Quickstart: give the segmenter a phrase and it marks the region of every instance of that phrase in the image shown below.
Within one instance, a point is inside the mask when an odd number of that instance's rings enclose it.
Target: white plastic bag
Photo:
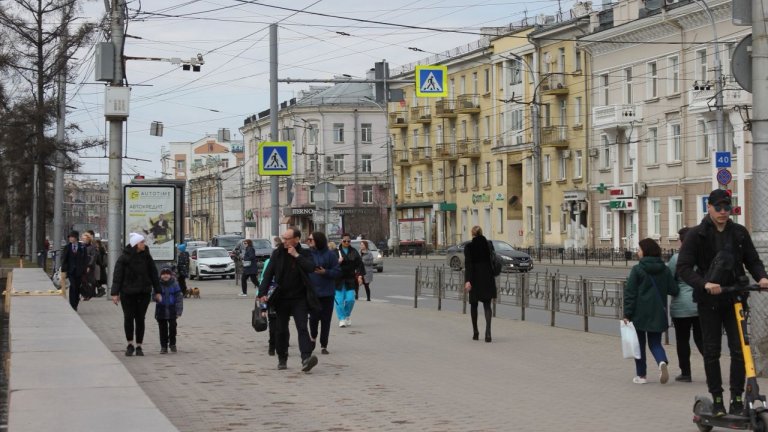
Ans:
[[[641,357],[640,347],[638,337],[634,325],[630,322],[625,324],[623,320],[620,320],[620,325],[622,346],[623,358],[628,359],[640,359]]]

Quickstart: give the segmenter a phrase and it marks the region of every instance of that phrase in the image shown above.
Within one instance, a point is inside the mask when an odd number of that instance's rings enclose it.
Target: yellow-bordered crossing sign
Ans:
[[[448,97],[448,75],[447,66],[438,65],[432,66],[421,65],[415,67],[415,88],[417,97]]]
[[[263,142],[258,145],[259,175],[265,176],[278,175],[292,175],[292,142]]]

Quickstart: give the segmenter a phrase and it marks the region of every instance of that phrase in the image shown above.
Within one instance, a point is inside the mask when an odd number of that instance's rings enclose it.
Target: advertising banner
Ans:
[[[174,242],[175,236],[175,188],[171,186],[126,186],[124,190],[124,218],[124,237],[127,241],[129,233],[134,232],[142,234],[145,238],[145,243],[149,246],[153,258],[158,261],[175,259],[175,246]]]

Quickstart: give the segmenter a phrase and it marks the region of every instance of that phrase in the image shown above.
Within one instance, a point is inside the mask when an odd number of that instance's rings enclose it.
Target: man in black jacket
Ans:
[[[309,309],[319,309],[319,302],[309,279],[309,273],[315,270],[314,261],[308,249],[302,249],[300,244],[301,232],[297,227],[290,227],[282,234],[282,244],[272,253],[269,264],[259,287],[259,296],[262,302],[269,301],[270,305],[276,312],[277,317],[276,346],[279,361],[277,369],[282,370],[287,369],[288,345],[288,327],[289,319],[292,315],[297,330],[302,362],[302,371],[309,372],[318,362],[317,357],[311,353],[313,349],[307,325]],[[268,300],[267,293],[271,282],[274,277],[277,288]]]
[[[740,276],[745,276],[745,267],[762,288],[768,288],[768,276],[746,228],[730,220],[731,198],[726,190],[716,189],[710,193],[707,206],[707,214],[697,226],[692,228],[686,235],[680,250],[677,263],[677,276],[694,288],[694,299],[697,303],[702,332],[705,371],[709,390],[713,397],[713,415],[723,417],[726,413],[723,401],[723,392],[719,358],[721,350],[722,329],[726,331],[731,360],[730,373],[730,389],[731,393],[730,412],[740,414],[744,409],[742,397],[745,381],[745,368],[733,303],[733,295],[721,293],[721,287],[735,284]]]
[[[61,272],[65,272],[69,283],[69,301],[72,308],[77,311],[80,300],[80,290],[82,277],[85,272],[88,261],[88,257],[84,245],[79,242],[79,231],[71,231],[68,236],[69,243],[63,248],[62,257]]]

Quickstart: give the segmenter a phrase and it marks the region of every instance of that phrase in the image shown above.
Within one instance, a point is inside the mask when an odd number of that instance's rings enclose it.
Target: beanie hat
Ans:
[[[645,238],[639,242],[639,246],[643,253],[643,256],[648,257],[661,257],[661,249],[657,242],[650,238]]]
[[[171,267],[167,266],[165,266],[161,269],[160,273],[161,275],[165,273],[167,273],[173,275],[173,271]]]
[[[143,242],[146,238],[142,235],[137,233],[130,233],[129,236],[129,242],[131,247],[135,247],[138,243]]]
[[[185,252],[186,250],[186,244],[184,243],[178,245],[178,250],[181,252]]]

